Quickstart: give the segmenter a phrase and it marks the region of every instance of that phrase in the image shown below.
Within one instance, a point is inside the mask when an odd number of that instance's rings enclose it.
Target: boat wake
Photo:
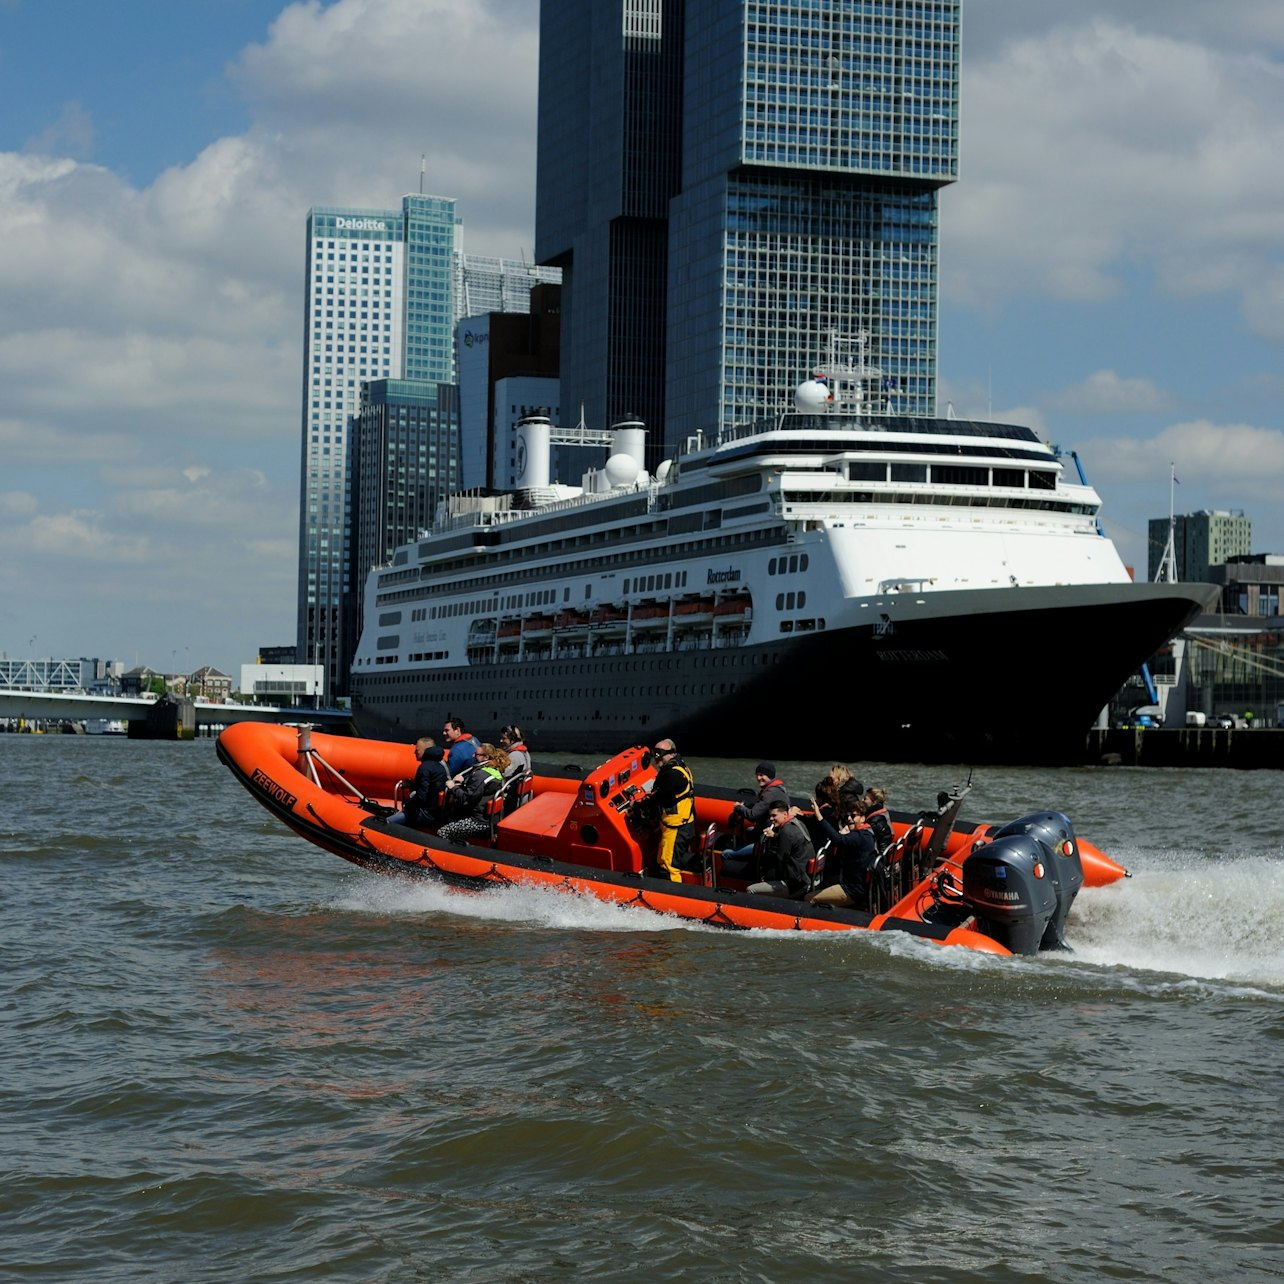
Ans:
[[[1187,977],[1284,989],[1284,952],[1280,946],[1280,924],[1284,915],[1284,863],[1258,856],[1140,870],[1126,883],[1081,891],[1069,918],[1068,933],[1078,961],[1172,973]]]
[[[722,932],[694,921],[618,906],[589,896],[535,887],[509,886],[466,891],[430,882],[416,883],[365,874],[354,877],[342,895],[332,903],[335,909],[351,912],[404,916],[444,913],[489,922],[501,922],[555,929],[629,933],[665,931]]]
[[[1284,918],[1284,864],[1267,858],[1249,857],[1138,871],[1127,883],[1081,890],[1070,916],[1067,931],[1074,953],[1025,961],[1036,966],[1050,959],[1074,965],[1128,969],[1284,991],[1284,954],[1279,945],[1279,924]],[[545,929],[619,933],[692,932],[721,934],[721,930],[695,922],[603,902],[594,897],[543,888],[511,886],[470,891],[430,882],[414,883],[363,873],[354,876],[330,907],[346,913],[415,917],[436,913]],[[842,933],[842,943],[858,948],[872,946],[949,967],[990,969],[997,960],[966,950],[940,950],[899,934]],[[756,939],[785,939],[798,944],[835,944],[830,933],[754,930],[744,935]],[[1012,967],[1019,961],[1004,959],[1000,965]]]

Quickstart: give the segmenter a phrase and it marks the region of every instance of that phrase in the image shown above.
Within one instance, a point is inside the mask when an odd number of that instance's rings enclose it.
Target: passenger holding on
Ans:
[[[442,735],[446,745],[446,767],[452,781],[458,781],[466,769],[473,764],[479,743],[477,738],[466,730],[462,721],[453,715],[448,715],[444,722]]]
[[[771,803],[769,816],[770,824],[763,834],[762,861],[762,881],[749,884],[748,893],[799,899],[806,893],[810,884],[809,865],[814,855],[813,846],[805,826],[799,818],[791,814],[790,803],[786,800]]]
[[[387,819],[389,824],[404,824],[419,828],[433,828],[438,822],[438,811],[441,806],[447,781],[447,773],[443,761],[443,751],[431,737],[421,737],[414,746],[415,756],[419,764],[412,785],[411,791],[404,804],[403,809],[392,813]]]
[[[465,772],[462,781],[451,790],[456,818],[441,826],[438,832],[439,837],[460,841],[489,833],[490,823],[488,812],[489,801],[500,789],[505,768],[509,765],[508,754],[490,744],[482,744],[476,750],[474,763]]]
[[[689,867],[694,839],[694,781],[691,771],[678,754],[674,742],[667,738],[658,742],[652,750],[658,773],[649,797],[659,806],[661,831],[657,856],[661,877],[681,882],[680,870]]]
[[[504,727],[499,734],[498,741],[499,745],[509,756],[510,764],[504,773],[506,781],[531,775],[532,763],[530,754],[524,742],[524,737],[520,727],[511,724]]]
[[[867,907],[869,902],[869,878],[879,854],[874,830],[865,824],[863,814],[865,803],[863,799],[858,802],[850,802],[846,813],[836,818],[832,812],[820,814],[819,826],[832,845],[831,853],[826,862],[824,886],[806,899],[812,903],[842,907]]]
[[[864,787],[843,764],[834,764],[829,773],[818,783],[811,801],[813,814],[808,826],[817,847],[831,839],[821,823],[826,820],[836,829],[845,824],[857,801],[863,796]],[[828,886],[838,879],[838,861],[827,861],[822,877],[822,886]]]
[[[755,776],[758,786],[758,793],[751,802],[737,802],[730,813],[732,821],[742,818],[746,825],[746,836],[748,840],[744,845],[723,851],[723,859],[742,862],[753,856],[757,836],[768,824],[771,805],[780,801],[789,802],[788,794],[781,779],[776,776],[775,764],[763,761],[755,768]],[[748,826],[753,826],[753,833],[749,831]]]

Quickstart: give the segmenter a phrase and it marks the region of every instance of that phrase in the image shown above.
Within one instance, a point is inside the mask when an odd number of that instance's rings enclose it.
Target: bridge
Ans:
[[[41,692],[0,688],[0,718],[22,719],[28,722],[58,721],[123,720],[130,724],[129,734],[135,738],[188,739],[200,729],[222,727],[240,721],[305,722],[335,733],[356,733],[351,710],[341,709],[181,700],[168,697],[125,697],[64,692]]]

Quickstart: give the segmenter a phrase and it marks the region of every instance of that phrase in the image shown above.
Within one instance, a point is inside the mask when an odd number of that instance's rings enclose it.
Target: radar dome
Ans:
[[[795,408],[801,413],[815,412],[828,406],[830,395],[829,389],[826,384],[813,380],[807,380],[797,386],[794,395]]]
[[[637,461],[629,455],[617,454],[608,458],[605,465],[605,470],[609,483],[613,488],[626,486],[636,482],[640,469]]]

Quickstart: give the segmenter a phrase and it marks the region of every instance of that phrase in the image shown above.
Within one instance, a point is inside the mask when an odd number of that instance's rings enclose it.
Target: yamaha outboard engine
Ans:
[[[1066,919],[1084,878],[1077,840],[1068,817],[1061,813],[1049,811],[1031,815],[1004,825],[995,838],[1018,834],[1030,836],[1038,841],[1047,854],[1047,871],[1057,891],[1057,909],[1040,945],[1041,949],[1068,949],[1064,937]]]
[[[1033,835],[1011,834],[979,846],[966,858],[962,866],[963,897],[977,918],[979,928],[1015,954],[1032,955],[1037,953],[1058,909],[1057,889],[1048,873],[1049,861],[1042,845]]]

